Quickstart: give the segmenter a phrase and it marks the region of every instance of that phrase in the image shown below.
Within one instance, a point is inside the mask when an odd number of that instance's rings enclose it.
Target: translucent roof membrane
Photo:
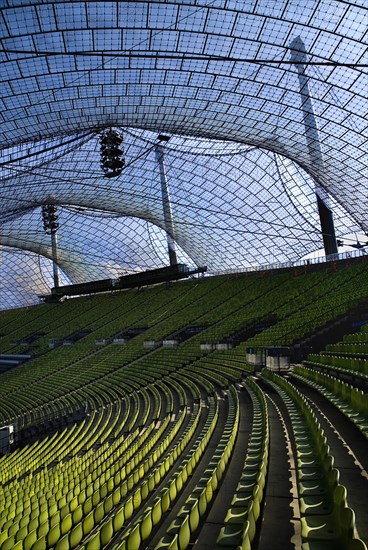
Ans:
[[[175,242],[178,259],[192,265],[207,265],[210,272],[261,265],[270,262],[294,261],[323,246],[316,202],[316,189],[333,209],[337,237],[356,231],[368,232],[367,199],[366,99],[367,91],[367,10],[364,2],[282,0],[187,2],[66,2],[5,0],[0,15],[1,95],[0,100],[1,194],[0,209],[0,278],[10,282],[15,271],[32,274],[50,260],[37,261],[38,257],[51,259],[51,242],[42,225],[41,206],[53,201],[59,209],[58,264],[67,280],[78,282],[121,274],[125,271],[157,267],[168,263],[167,232]],[[123,131],[125,167],[118,178],[103,178],[99,137],[103,129],[111,127]],[[157,153],[158,146],[163,153],[173,223],[168,226],[162,196],[162,180]],[[37,295],[39,283],[28,286],[26,302]],[[10,304],[11,284],[5,283],[7,297],[0,304]],[[161,133],[171,138],[166,143],[156,140]]]

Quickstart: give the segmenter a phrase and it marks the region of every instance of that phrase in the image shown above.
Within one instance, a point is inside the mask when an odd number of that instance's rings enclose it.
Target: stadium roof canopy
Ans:
[[[210,272],[257,266],[270,262],[292,262],[323,246],[316,197],[322,197],[334,214],[336,236],[368,231],[366,120],[367,96],[367,12],[365,0],[245,0],[95,1],[3,0],[0,16],[1,88],[0,110],[1,184],[0,219],[0,308],[29,303],[52,286],[50,237],[42,227],[42,205],[55,204],[59,212],[58,259],[63,281],[81,282],[97,278],[113,277],[131,270],[154,268],[168,263],[167,240],[174,240],[178,260],[193,265],[207,265]],[[110,127],[122,133],[125,165],[119,177],[106,178],[101,168],[101,133]],[[168,196],[163,201],[163,178]],[[158,141],[160,134],[171,138],[167,141]]]

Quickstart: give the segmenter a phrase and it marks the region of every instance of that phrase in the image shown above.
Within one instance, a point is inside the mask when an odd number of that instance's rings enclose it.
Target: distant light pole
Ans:
[[[44,229],[47,234],[51,235],[52,259],[53,263],[53,274],[54,286],[55,288],[59,287],[58,259],[58,247],[57,232],[59,227],[58,218],[57,208],[53,201],[48,204],[42,206],[42,215],[43,225]]]

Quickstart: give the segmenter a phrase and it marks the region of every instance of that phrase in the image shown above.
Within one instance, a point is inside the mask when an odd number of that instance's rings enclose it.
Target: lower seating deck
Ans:
[[[356,478],[346,475],[354,466],[334,457],[324,430],[314,414],[310,394],[307,399],[294,386],[302,383],[292,375],[292,382],[271,373],[254,377],[246,372],[225,390],[220,376],[212,397],[207,397],[207,388],[184,370],[155,386],[148,386],[143,408],[134,401],[120,400],[110,407],[97,410],[80,424],[1,459],[2,486],[0,524],[0,549],[77,548],[94,549],[155,548],[255,548],[265,550],[273,540],[273,548],[292,549],[298,544],[304,548],[365,548],[363,540],[368,536],[363,509],[368,483],[367,477],[361,477],[358,489]],[[354,457],[359,457],[360,475],[367,471],[368,465],[362,440],[355,439],[351,447]],[[336,453],[342,453],[334,441],[333,446]],[[318,401],[319,417],[324,410]]]

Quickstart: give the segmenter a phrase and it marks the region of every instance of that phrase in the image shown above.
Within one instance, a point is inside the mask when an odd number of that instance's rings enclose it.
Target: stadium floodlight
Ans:
[[[59,227],[58,218],[57,207],[53,204],[42,205],[42,218],[44,231],[48,234],[52,235],[56,233]]]
[[[119,176],[120,175],[125,164],[123,156],[124,154],[124,150],[122,146],[123,140],[123,136],[116,130],[110,128],[102,133],[100,138],[101,152],[101,167],[104,173],[104,177],[110,178]]]

